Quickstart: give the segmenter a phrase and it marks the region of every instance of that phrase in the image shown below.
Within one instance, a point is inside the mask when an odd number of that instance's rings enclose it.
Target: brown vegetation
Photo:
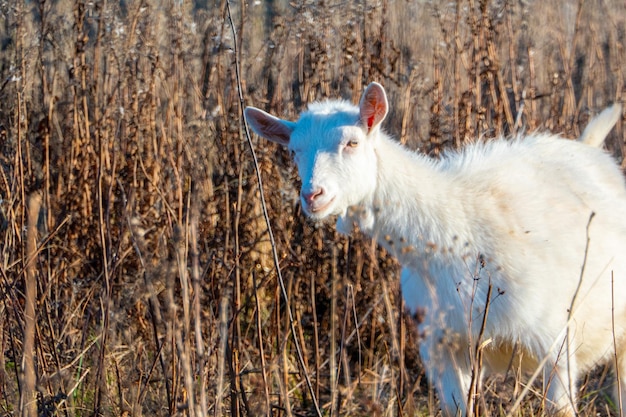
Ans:
[[[253,138],[280,270],[275,266],[252,156],[245,133],[240,99],[287,118],[294,117],[308,101],[339,96],[355,102],[369,81],[381,81],[389,93],[392,112],[385,127],[407,145],[434,154],[472,139],[543,128],[575,138],[590,116],[623,96],[626,67],[626,7],[623,1],[410,1],[255,1],[232,3],[232,29],[225,1],[204,2],[21,0],[0,3],[0,358],[0,415],[287,415],[434,415],[438,408],[421,372],[411,318],[402,313],[396,264],[367,240],[338,236],[331,224],[315,225],[302,218],[297,201],[296,174],[283,149]],[[501,415],[521,391],[518,377],[510,374],[506,380],[489,381],[480,400],[484,415]],[[583,385],[584,415],[607,414],[611,407],[602,388],[606,370],[600,370]],[[609,148],[621,161],[626,137],[621,122],[608,141]],[[530,394],[522,407],[524,416],[541,414],[540,396]],[[235,69],[241,70],[241,91]]]

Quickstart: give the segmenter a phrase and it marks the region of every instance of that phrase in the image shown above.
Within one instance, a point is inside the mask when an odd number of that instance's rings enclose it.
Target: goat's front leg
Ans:
[[[455,346],[447,346],[445,341],[438,336],[436,340],[425,340],[421,346],[420,353],[426,369],[428,379],[436,389],[441,406],[443,417],[465,417],[467,409],[467,396],[470,388],[471,376],[471,369],[466,352]]]

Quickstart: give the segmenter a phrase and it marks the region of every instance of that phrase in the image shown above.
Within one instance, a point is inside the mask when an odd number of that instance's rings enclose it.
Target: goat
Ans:
[[[480,372],[477,380],[492,372],[505,372],[511,364],[518,364],[525,371],[541,370],[548,384],[546,395],[548,410],[574,416],[576,412],[576,381],[598,363],[616,364],[620,382],[616,394],[626,400],[626,189],[623,175],[611,157],[599,148],[621,114],[621,106],[615,105],[593,120],[577,142],[546,133],[533,133],[505,140],[477,141],[458,151],[446,152],[439,161],[412,151],[392,139],[380,127],[389,109],[386,94],[381,84],[371,83],[363,94],[358,107],[339,99],[310,104],[297,122],[282,120],[252,106],[245,109],[245,118],[255,133],[290,149],[302,181],[300,201],[304,212],[316,222],[338,214],[337,229],[347,234],[356,228],[375,239],[401,262],[400,286],[406,306],[415,317],[421,338],[420,353],[430,383],[435,386],[444,416],[466,415],[474,372]],[[475,356],[482,355],[482,369],[477,370]]]

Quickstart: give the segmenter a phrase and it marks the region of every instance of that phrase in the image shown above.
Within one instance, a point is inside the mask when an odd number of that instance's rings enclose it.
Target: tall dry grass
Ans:
[[[590,116],[624,93],[626,8],[623,2],[459,0],[442,4],[436,1],[231,2],[232,30],[226,2],[18,0],[0,3],[0,295],[0,408],[2,415],[234,415],[392,415],[436,415],[437,403],[421,372],[412,318],[404,314],[398,292],[397,265],[367,239],[338,236],[330,224],[314,225],[303,218],[297,203],[297,175],[283,150],[253,138],[280,270],[275,267],[255,171],[242,122],[240,100],[292,118],[310,101],[334,96],[356,101],[365,85],[374,80],[384,83],[393,106],[386,128],[409,146],[434,155],[480,136],[489,137],[542,128],[576,137]],[[517,374],[487,382],[477,404],[484,415],[500,415],[522,391]],[[581,415],[611,414],[604,383],[607,371],[602,368],[583,383]],[[522,415],[541,415],[540,387],[522,403]],[[620,161],[624,152],[624,131],[620,123],[607,145]]]

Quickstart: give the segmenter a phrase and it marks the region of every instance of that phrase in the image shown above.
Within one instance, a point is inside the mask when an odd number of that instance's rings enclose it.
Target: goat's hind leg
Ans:
[[[613,395],[615,406],[619,416],[626,416],[626,348],[618,355],[617,362],[614,366],[616,377],[616,381],[613,392]]]
[[[568,364],[563,356],[558,362],[549,361],[544,368],[544,381],[547,386],[546,401],[546,406],[549,412],[561,416],[576,416],[576,404],[577,400],[576,395],[575,375],[577,374],[575,358],[571,357]]]

